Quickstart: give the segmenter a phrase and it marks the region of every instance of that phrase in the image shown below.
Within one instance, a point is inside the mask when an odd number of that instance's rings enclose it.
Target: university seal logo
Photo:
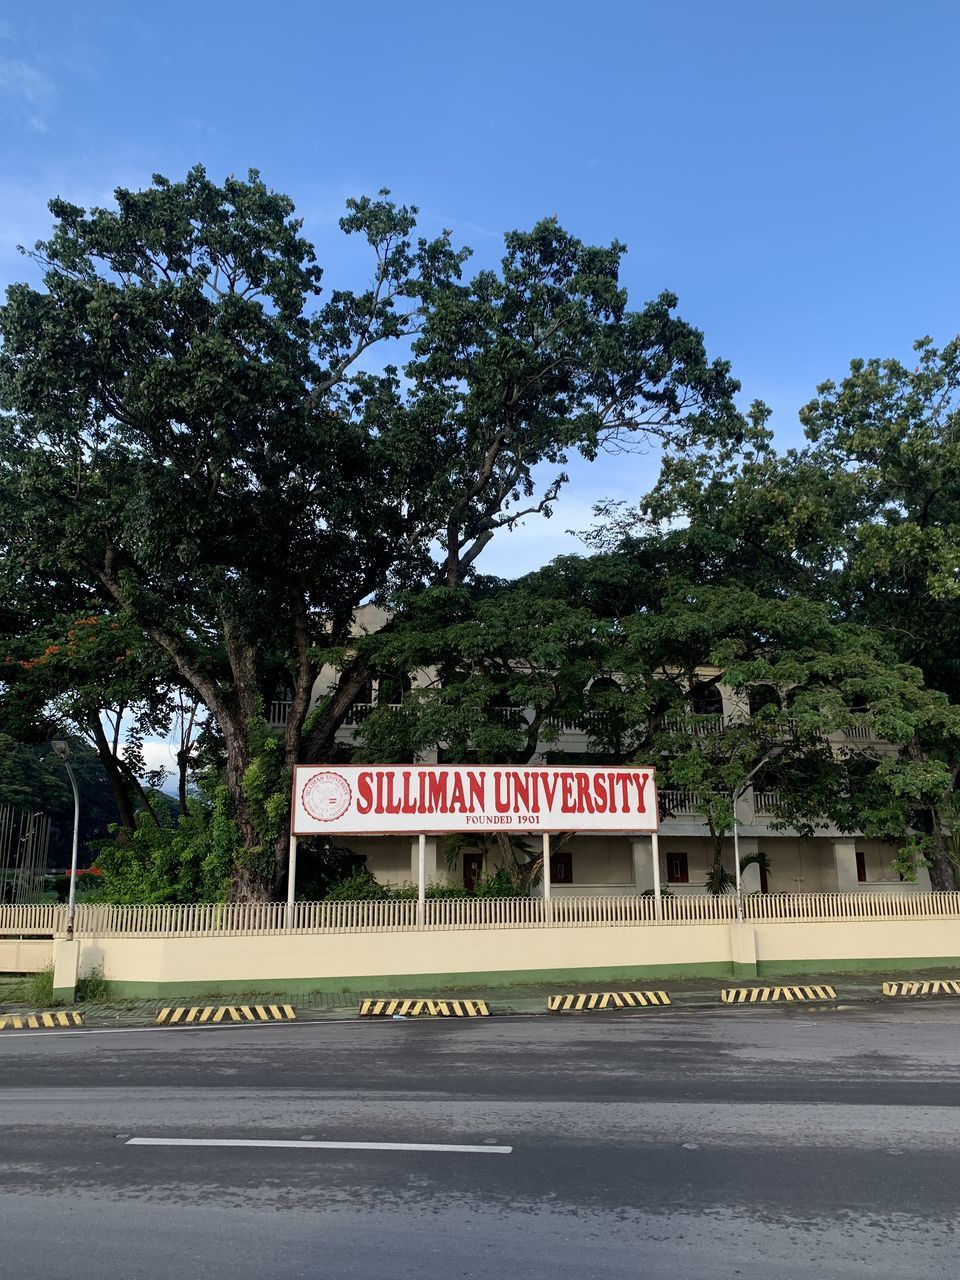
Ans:
[[[301,796],[303,807],[310,816],[320,822],[334,821],[346,812],[351,802],[352,792],[350,785],[340,774],[328,771],[314,773],[304,785]]]

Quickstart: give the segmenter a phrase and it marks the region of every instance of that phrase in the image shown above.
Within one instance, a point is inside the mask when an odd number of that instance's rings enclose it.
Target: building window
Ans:
[[[667,854],[666,860],[667,870],[667,882],[673,884],[685,884],[689,882],[688,854],[684,852],[672,852]]]
[[[697,715],[722,716],[723,712],[723,705],[722,696],[715,684],[699,683],[692,690],[691,699],[693,712]]]
[[[855,855],[856,859],[857,879],[859,883],[863,883],[867,881],[867,876],[865,858],[865,852],[857,849]]]
[[[572,870],[572,852],[565,850],[551,855],[550,860],[550,869],[551,883],[562,885],[573,883]]]

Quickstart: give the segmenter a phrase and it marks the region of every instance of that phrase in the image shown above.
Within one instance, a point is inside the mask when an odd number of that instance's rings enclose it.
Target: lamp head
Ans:
[[[61,738],[52,740],[52,746],[55,753],[60,757],[64,759],[68,758],[70,754],[70,748],[69,744],[66,740]]]

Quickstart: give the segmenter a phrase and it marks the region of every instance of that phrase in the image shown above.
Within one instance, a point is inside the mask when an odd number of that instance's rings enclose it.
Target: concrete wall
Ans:
[[[521,980],[663,979],[682,975],[753,976],[761,974],[960,967],[960,921],[927,919],[915,921],[717,924],[491,929],[182,938],[109,937],[79,939],[79,977],[101,969],[116,995],[169,996],[199,992],[429,990],[430,985],[495,985]]]
[[[42,971],[53,964],[54,939],[33,939],[23,940],[12,938],[0,938],[0,973],[33,973]]]

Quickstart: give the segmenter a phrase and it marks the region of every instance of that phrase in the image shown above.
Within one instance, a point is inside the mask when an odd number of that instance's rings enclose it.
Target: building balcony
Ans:
[[[268,715],[268,723],[271,728],[283,728],[286,726],[292,701],[288,699],[275,700],[270,703]]]
[[[678,789],[664,789],[658,791],[658,798],[661,818],[692,817],[698,817],[701,813],[700,807],[701,801],[697,794],[690,791]]]
[[[776,816],[779,796],[776,791],[753,790],[753,812],[755,816]]]

